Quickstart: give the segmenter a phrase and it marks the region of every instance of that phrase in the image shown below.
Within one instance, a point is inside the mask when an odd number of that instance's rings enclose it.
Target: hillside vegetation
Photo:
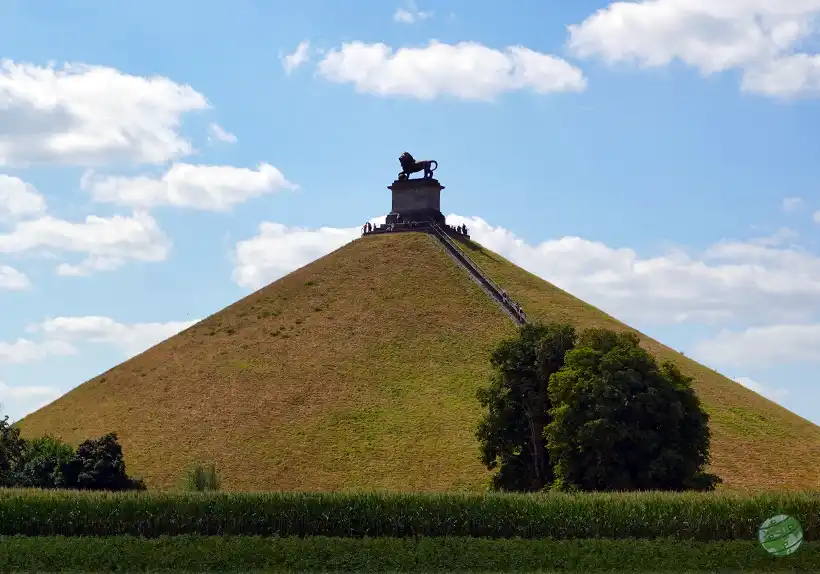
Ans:
[[[267,286],[162,343],[82,385],[19,422],[25,437],[50,433],[74,444],[112,430],[118,433],[130,474],[143,477],[150,488],[178,487],[183,470],[193,462],[215,462],[226,490],[361,490],[447,491],[484,489],[489,473],[480,465],[474,430],[481,412],[474,392],[485,384],[490,371],[489,352],[499,339],[514,332],[514,324],[451,259],[434,238],[420,232],[364,237]],[[651,339],[642,336],[643,345],[660,359],[671,359],[696,380],[696,390],[711,415],[713,466],[730,489],[803,489],[820,487],[820,428]],[[622,323],[472,242],[462,241],[463,249],[534,318],[563,321],[577,325],[627,329]]]

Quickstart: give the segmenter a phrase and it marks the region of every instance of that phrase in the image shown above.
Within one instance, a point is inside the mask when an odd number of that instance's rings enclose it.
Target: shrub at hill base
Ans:
[[[114,432],[94,440],[86,440],[74,451],[72,447],[55,438],[46,436],[28,440],[21,438],[19,429],[9,426],[7,415],[0,423],[0,486],[11,487],[56,488],[90,490],[145,490],[145,485],[141,480],[127,477],[122,451]]]
[[[209,466],[205,467],[200,464],[196,464],[188,469],[183,477],[182,486],[184,490],[191,491],[218,491],[221,483],[215,466],[212,462]]]
[[[669,362],[659,367],[651,355],[639,346],[637,335],[592,328],[577,335],[571,326],[559,324],[534,324],[523,326],[516,337],[501,342],[490,356],[494,371],[489,387],[479,390],[478,399],[487,411],[477,430],[483,463],[490,469],[499,468],[492,481],[493,489],[510,491],[565,490],[605,491],[610,490],[712,490],[720,479],[701,470],[708,461],[709,436],[708,421],[688,378]]]

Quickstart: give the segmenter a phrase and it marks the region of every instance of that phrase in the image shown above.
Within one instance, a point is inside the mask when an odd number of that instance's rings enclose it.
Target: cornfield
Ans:
[[[139,492],[115,493],[0,489],[0,535],[54,536],[111,536],[132,535],[146,537],[190,535],[228,535],[362,537],[428,537],[457,536],[481,538],[568,539],[670,538],[697,541],[754,540],[760,523],[774,514],[789,514],[802,523],[805,541],[817,540],[820,517],[820,493],[774,493],[751,496],[711,493],[543,494],[533,495],[499,494],[237,493],[203,492]]]

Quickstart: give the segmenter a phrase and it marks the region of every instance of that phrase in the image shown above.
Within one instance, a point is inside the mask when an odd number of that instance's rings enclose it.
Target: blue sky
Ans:
[[[820,349],[820,161],[820,57],[815,56],[820,0],[789,8],[770,0],[714,6],[705,0],[614,3],[520,1],[501,10],[492,2],[257,2],[89,3],[82,7],[6,0],[0,22],[0,401],[14,420],[103,371],[284,274],[356,238],[362,222],[385,214],[401,151],[438,160],[444,212],[471,228],[474,238],[520,265],[820,424],[820,392],[813,376]]]

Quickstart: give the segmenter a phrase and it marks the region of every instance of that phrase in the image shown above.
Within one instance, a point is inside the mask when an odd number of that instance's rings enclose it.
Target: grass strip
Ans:
[[[304,538],[226,537],[163,537],[151,539],[135,537],[16,537],[0,537],[0,568],[3,572],[24,571],[239,571],[435,571],[660,572],[750,571],[771,572],[807,572],[820,570],[820,543],[806,543],[791,557],[772,557],[754,542],[741,541],[706,543],[665,539],[653,540],[598,540],[542,541],[518,539],[494,540],[459,537],[409,539],[393,538],[364,538],[360,539],[317,537]]]
[[[362,537],[467,536],[482,538],[573,539],[669,538],[709,542],[721,540],[756,540],[759,525],[774,514],[790,514],[801,523],[806,541],[820,540],[820,493],[770,493],[750,496],[710,493],[641,493],[558,495],[444,494],[237,493],[176,493],[168,492],[122,493],[21,490],[0,490],[0,535],[75,536],[249,535]]]

